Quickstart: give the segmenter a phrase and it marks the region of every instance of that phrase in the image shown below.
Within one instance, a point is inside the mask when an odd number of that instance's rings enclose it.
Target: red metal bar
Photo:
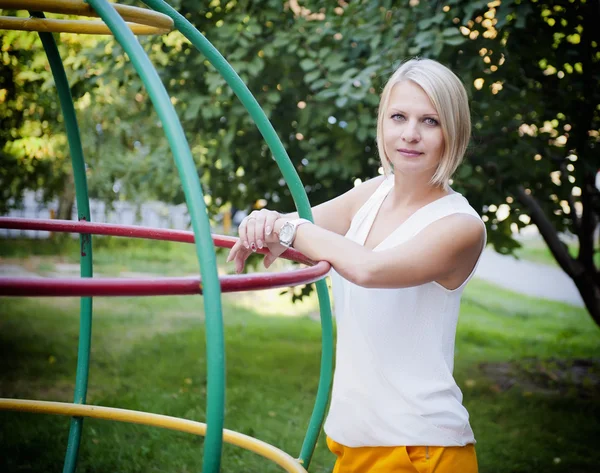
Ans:
[[[202,294],[200,277],[192,277],[154,278],[46,278],[18,278],[0,277],[0,296],[54,296],[58,297],[71,296],[147,296],[170,295]],[[330,268],[329,263],[321,262],[314,266],[295,270],[277,273],[266,273],[247,275],[228,275],[220,277],[221,288],[222,292],[233,292],[265,289],[291,286],[310,283],[320,279],[326,275]]]
[[[0,277],[0,296],[78,296],[139,296],[201,294],[201,278],[193,277],[154,278],[58,278],[18,278]],[[36,220],[0,217],[0,228],[95,234],[195,243],[193,232],[143,227],[57,220]],[[231,292],[257,290],[306,284],[319,280],[331,270],[328,262],[315,263],[297,251],[290,249],[283,255],[289,259],[311,266],[310,267],[276,273],[267,273],[220,276],[221,292]],[[213,234],[213,240],[216,246],[230,248],[236,242],[237,238]]]
[[[120,225],[80,221],[41,219],[32,219],[0,217],[0,228],[23,230],[31,230],[70,233],[78,233],[136,238],[189,243],[195,243],[194,235],[192,231],[164,229],[127,225]],[[315,262],[306,257],[301,253],[293,249],[289,249],[280,257],[308,265],[314,265]],[[234,237],[213,234],[213,241],[216,246],[224,248],[231,248],[238,239]],[[257,252],[264,254],[268,250],[264,249]]]

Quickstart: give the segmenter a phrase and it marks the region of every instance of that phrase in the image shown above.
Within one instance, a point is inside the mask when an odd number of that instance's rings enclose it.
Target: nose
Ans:
[[[420,136],[418,128],[418,124],[414,121],[411,120],[406,123],[403,129],[402,134],[402,139],[407,142],[412,143],[418,142],[420,140]]]

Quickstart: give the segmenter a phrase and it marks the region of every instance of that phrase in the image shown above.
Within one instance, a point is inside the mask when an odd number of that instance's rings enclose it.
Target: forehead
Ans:
[[[436,114],[437,112],[424,90],[417,84],[410,80],[404,80],[394,85],[390,93],[387,109],[398,109],[406,111],[410,110],[416,113],[429,114]]]

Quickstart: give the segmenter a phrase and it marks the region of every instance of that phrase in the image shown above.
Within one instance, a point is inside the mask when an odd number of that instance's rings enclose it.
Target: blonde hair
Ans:
[[[382,93],[379,107],[377,123],[377,144],[382,166],[386,175],[392,174],[393,170],[388,157],[385,152],[383,137],[383,125],[392,89],[398,83],[406,80],[410,80],[421,87],[429,98],[439,116],[444,142],[444,150],[437,169],[431,180],[432,185],[447,187],[451,177],[462,161],[470,139],[471,131],[471,121],[467,93],[460,79],[449,69],[436,61],[428,59],[412,59],[402,64],[392,75],[385,86]]]

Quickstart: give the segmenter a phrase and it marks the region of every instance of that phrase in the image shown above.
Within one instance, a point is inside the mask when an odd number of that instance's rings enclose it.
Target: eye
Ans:
[[[395,113],[391,115],[391,119],[397,121],[404,120],[405,118],[406,117],[402,114],[398,113]]]
[[[424,120],[424,122],[428,125],[432,126],[436,126],[439,125],[439,122],[433,118],[429,117],[426,117]]]

